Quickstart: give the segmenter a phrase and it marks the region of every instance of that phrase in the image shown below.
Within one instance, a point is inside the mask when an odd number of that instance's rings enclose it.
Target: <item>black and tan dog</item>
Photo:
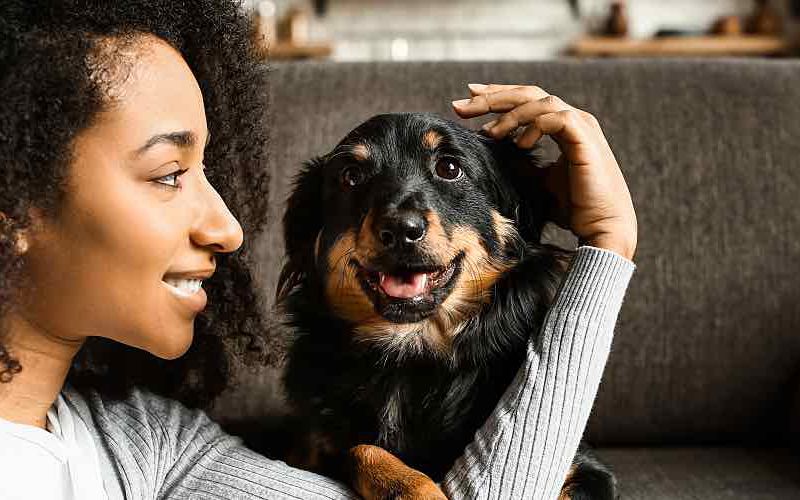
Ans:
[[[564,267],[565,252],[539,242],[550,202],[535,168],[535,158],[509,141],[498,142],[433,115],[421,114],[377,115],[351,132],[332,152],[307,164],[298,178],[284,218],[288,261],[280,278],[279,295],[295,335],[284,379],[289,400],[305,431],[287,462],[346,479],[366,498],[442,498],[432,479],[441,479],[495,407],[522,363],[530,335],[538,332]],[[582,450],[576,456],[570,477],[562,492],[562,498],[615,498],[612,474]]]

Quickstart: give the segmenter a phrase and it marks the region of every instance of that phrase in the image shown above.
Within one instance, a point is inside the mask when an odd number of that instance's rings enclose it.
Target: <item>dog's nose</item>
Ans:
[[[414,244],[420,241],[424,238],[427,227],[426,219],[420,214],[408,211],[404,211],[389,215],[383,216],[378,224],[377,231],[380,242],[387,248],[391,248],[399,244]]]

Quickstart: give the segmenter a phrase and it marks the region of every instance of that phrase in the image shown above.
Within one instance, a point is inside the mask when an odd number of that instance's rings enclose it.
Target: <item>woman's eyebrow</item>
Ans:
[[[189,149],[197,143],[197,135],[190,131],[179,131],[177,132],[173,132],[155,135],[148,139],[144,146],[137,149],[133,154],[135,158],[142,155],[155,146],[159,144],[170,144],[182,149]]]

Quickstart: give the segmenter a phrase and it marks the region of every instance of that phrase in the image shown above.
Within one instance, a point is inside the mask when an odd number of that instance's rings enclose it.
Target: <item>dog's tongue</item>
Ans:
[[[415,297],[423,294],[427,284],[428,275],[424,273],[417,273],[400,276],[380,273],[380,286],[389,297],[406,299]]]

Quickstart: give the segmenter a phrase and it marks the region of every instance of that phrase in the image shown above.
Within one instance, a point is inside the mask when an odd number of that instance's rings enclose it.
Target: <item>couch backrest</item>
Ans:
[[[638,213],[640,240],[636,261],[638,268],[622,312],[609,363],[587,435],[601,444],[728,442],[765,438],[775,440],[787,425],[787,411],[800,368],[800,63],[785,61],[625,61],[607,60],[528,63],[446,63],[308,64],[276,65],[272,70],[271,142],[272,186],[272,229],[260,246],[260,272],[271,297],[282,257],[279,221],[292,177],[304,159],[328,151],[346,132],[373,114],[396,111],[433,111],[452,118],[449,101],[465,96],[467,82],[534,83],[597,115],[628,179]],[[236,397],[252,398],[252,387],[245,396],[230,397],[217,413],[232,418],[234,412],[257,414],[260,403],[236,403]]]

